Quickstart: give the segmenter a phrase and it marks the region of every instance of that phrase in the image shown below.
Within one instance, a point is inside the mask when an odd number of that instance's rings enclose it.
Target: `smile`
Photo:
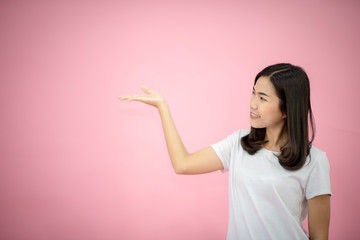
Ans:
[[[256,119],[260,117],[260,116],[254,113],[250,112],[250,118],[252,119]]]

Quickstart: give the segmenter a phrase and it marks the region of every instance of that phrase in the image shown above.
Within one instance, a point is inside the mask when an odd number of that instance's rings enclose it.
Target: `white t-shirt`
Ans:
[[[314,147],[310,150],[311,159],[308,157],[304,166],[300,169],[296,171],[289,171],[283,168],[279,163],[276,153],[263,148],[253,155],[249,155],[241,146],[241,138],[249,133],[249,130],[238,130],[228,137],[212,146],[222,162],[225,171],[229,170],[229,220],[227,240],[242,239],[265,240],[269,239],[280,240],[292,240],[309,239],[307,232],[302,228],[302,222],[307,214],[307,200],[319,195],[326,194],[331,194],[328,159],[324,152]]]

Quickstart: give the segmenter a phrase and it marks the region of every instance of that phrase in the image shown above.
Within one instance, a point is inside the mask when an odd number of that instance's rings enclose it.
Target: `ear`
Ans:
[[[283,112],[282,115],[282,116],[284,120],[287,116],[285,112]]]

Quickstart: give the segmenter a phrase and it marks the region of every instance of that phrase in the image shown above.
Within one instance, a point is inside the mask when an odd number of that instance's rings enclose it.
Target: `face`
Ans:
[[[253,89],[253,92],[250,101],[250,125],[254,128],[260,128],[275,129],[282,130],[286,118],[286,114],[281,112],[279,106],[280,100],[276,94],[275,89],[273,85],[268,77],[260,77],[257,81]]]

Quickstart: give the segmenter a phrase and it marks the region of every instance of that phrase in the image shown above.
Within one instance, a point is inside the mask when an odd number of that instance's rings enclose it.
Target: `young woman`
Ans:
[[[222,141],[193,153],[188,153],[181,139],[173,121],[166,101],[162,95],[145,87],[141,88],[147,95],[120,96],[120,100],[139,101],[153,106],[158,109],[161,119],[170,158],[175,172],[179,174],[195,174],[206,173],[218,170],[229,171],[229,222],[227,239],[272,239],[276,240],[299,239],[328,239],[328,234],[330,215],[330,195],[331,195],[328,160],[324,152],[312,146],[314,135],[313,119],[310,101],[310,87],[308,77],[301,68],[290,64],[275,64],[264,69],[256,76],[250,103],[250,109],[249,113],[251,130],[238,130]],[[302,222],[307,214],[309,234],[302,228]]]

